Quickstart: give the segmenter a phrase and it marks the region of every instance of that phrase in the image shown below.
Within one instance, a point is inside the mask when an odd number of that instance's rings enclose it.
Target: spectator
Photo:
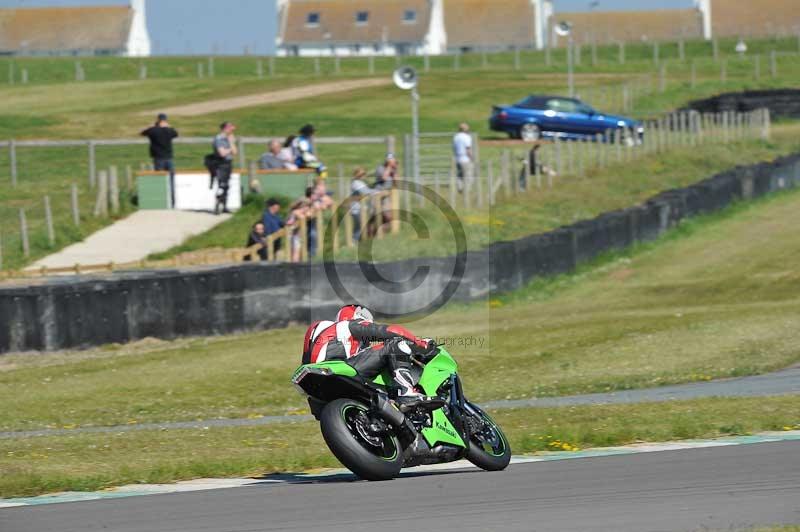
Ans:
[[[234,124],[226,121],[220,125],[220,133],[214,138],[213,145],[214,152],[219,157],[219,162],[216,167],[216,177],[218,189],[214,212],[219,215],[220,210],[224,213],[229,213],[227,206],[227,200],[230,178],[233,167],[233,158],[238,152],[234,132],[236,128]]]
[[[307,228],[308,233],[307,237],[309,258],[315,258],[318,248],[318,231],[316,213],[319,211],[324,211],[332,208],[334,203],[333,200],[327,192],[324,180],[320,180],[313,186],[307,187],[305,194],[305,198],[309,205]]]
[[[541,148],[541,144],[536,144],[530,149],[528,157],[528,163],[530,170],[530,176],[541,175],[554,177],[557,173],[550,167],[538,162],[537,152]],[[523,161],[523,165],[520,171],[519,180],[521,190],[526,190],[526,168],[524,164],[524,158]]]
[[[392,153],[388,153],[383,164],[376,169],[376,181],[373,187],[376,191],[385,191],[393,189],[395,181],[397,177],[398,162]],[[392,221],[391,202],[390,198],[385,198],[381,201],[382,223],[388,223]]]
[[[296,168],[298,167],[295,163],[296,157],[294,149],[294,142],[297,137],[295,135],[291,135],[286,138],[283,144],[283,146],[279,154],[279,158],[285,162],[291,164]]]
[[[141,135],[147,137],[150,142],[150,155],[152,159],[154,170],[161,171],[168,171],[169,175],[171,206],[174,207],[175,201],[175,195],[174,182],[175,168],[173,158],[173,140],[179,136],[177,130],[171,127],[166,114],[162,113],[157,116],[155,125],[142,131]]]
[[[302,254],[302,248],[303,242],[301,233],[301,219],[308,219],[310,212],[310,201],[306,198],[301,198],[293,203],[290,207],[290,211],[286,221],[286,226],[290,228],[290,262],[300,262]]]
[[[263,245],[257,252],[260,260],[264,261],[268,260],[268,256],[266,235],[264,223],[260,221],[253,224],[246,244],[246,248],[259,244]],[[247,255],[244,259],[246,261],[251,261],[251,256]]]
[[[268,152],[264,153],[259,160],[259,168],[263,170],[274,169],[283,169],[296,170],[297,166],[281,158],[281,153],[283,149],[283,144],[274,138],[268,145]]]
[[[380,190],[385,190],[392,189],[397,178],[398,162],[393,153],[388,153],[383,163],[377,167],[375,174],[376,181],[373,188]]]
[[[462,122],[459,126],[459,132],[454,135],[453,142],[453,149],[456,162],[457,172],[457,187],[459,191],[463,191],[465,187],[470,187],[473,181],[474,175],[474,169],[473,142],[472,137],[469,133],[469,125]]]
[[[280,208],[279,202],[274,198],[269,198],[266,202],[266,208],[263,214],[262,221],[265,228],[265,235],[268,236],[273,234],[281,230],[285,226],[285,222],[281,218],[279,214]],[[274,243],[273,250],[276,254],[281,247],[281,239],[277,239]]]
[[[375,191],[365,182],[367,171],[360,167],[355,170],[351,184],[351,203],[350,212],[353,222],[353,240],[357,242],[360,241],[362,231],[361,222],[361,209],[369,207],[363,204],[359,200],[364,197],[373,194]]]
[[[320,177],[324,178],[328,177],[325,165],[319,161],[316,155],[313,139],[315,132],[315,128],[310,123],[301,128],[300,135],[293,140],[293,147],[296,159],[295,162],[298,168],[310,168],[315,170]]]

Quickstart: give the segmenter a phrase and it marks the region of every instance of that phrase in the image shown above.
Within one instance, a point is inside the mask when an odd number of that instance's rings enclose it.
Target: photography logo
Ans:
[[[377,201],[363,200],[353,207],[358,198],[350,197],[338,206],[326,230],[323,245],[324,270],[331,286],[341,301],[365,305],[382,317],[395,320],[406,317],[420,318],[432,313],[450,300],[460,285],[467,266],[467,238],[459,216],[448,202],[429,187],[406,181],[394,181],[395,197],[409,196],[403,201],[398,201],[393,205],[388,197],[382,198],[379,209],[375,208]],[[413,240],[432,240],[433,234],[426,220],[442,219],[447,230],[442,238],[447,240],[449,252],[437,257],[411,257],[383,263],[374,261],[375,230],[379,225],[388,228],[393,220],[399,221],[401,227],[411,227],[414,233]],[[358,260],[336,258],[342,252],[335,247],[337,228],[340,241],[343,227],[348,227],[352,224],[355,233],[360,230],[361,238],[355,243]],[[395,237],[392,243],[402,247],[404,240]],[[360,213],[360,209],[366,209],[366,217]],[[361,227],[362,219],[366,219],[366,227]],[[346,217],[351,217],[350,222],[345,223]],[[415,209],[409,206],[421,204]]]

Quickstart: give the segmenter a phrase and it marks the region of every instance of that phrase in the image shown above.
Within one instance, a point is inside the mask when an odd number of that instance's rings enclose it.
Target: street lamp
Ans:
[[[562,37],[567,37],[568,39],[567,57],[568,75],[568,90],[570,98],[575,96],[574,69],[574,59],[572,29],[572,24],[566,21],[562,21],[556,25],[555,30],[556,34]]]
[[[419,184],[420,179],[419,140],[419,114],[418,110],[419,96],[417,88],[418,82],[418,78],[416,70],[409,66],[404,66],[396,69],[393,75],[393,81],[398,88],[411,91],[412,109],[412,143],[413,165],[413,176],[415,183]]]

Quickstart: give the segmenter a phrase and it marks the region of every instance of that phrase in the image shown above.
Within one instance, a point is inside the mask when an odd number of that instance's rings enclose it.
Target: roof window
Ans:
[[[306,19],[306,27],[315,27],[319,26],[320,22],[320,12],[308,12]]]

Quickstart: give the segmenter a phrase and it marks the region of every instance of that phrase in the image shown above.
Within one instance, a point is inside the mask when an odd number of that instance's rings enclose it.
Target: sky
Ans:
[[[230,54],[239,55],[247,51],[252,54],[267,55],[273,53],[276,24],[274,0],[147,0],[148,26],[154,54]],[[650,9],[679,8],[690,7],[694,4],[693,0],[555,0],[556,11],[587,11],[592,3],[597,3],[596,10],[643,9],[643,3]],[[128,5],[128,0],[0,0],[0,7],[25,7],[95,5]]]

